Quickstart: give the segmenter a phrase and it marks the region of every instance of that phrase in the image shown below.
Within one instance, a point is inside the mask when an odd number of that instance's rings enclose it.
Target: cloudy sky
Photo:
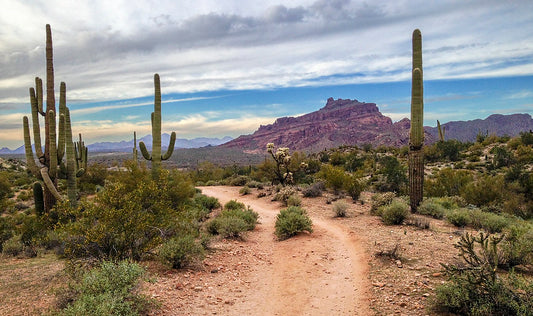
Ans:
[[[271,124],[276,117],[304,114],[323,107],[327,98],[347,98],[376,103],[382,112],[395,120],[408,117],[410,97],[411,33],[416,27],[422,30],[425,86],[425,125],[435,125],[438,118],[441,122],[482,118],[494,113],[533,113],[533,1],[439,1],[285,0],[249,0],[69,1],[52,0],[40,1],[2,0],[0,23],[0,147],[16,148],[22,144],[22,116],[30,114],[28,90],[34,83],[34,76],[45,77],[45,24],[52,24],[56,93],[61,80],[67,82],[67,99],[72,115],[74,133],[83,132],[88,143],[131,139],[134,130],[142,136],[150,132],[150,114],[153,110],[153,73],[160,73],[163,96],[163,132],[176,131],[180,138],[236,136],[252,133],[261,124]]]

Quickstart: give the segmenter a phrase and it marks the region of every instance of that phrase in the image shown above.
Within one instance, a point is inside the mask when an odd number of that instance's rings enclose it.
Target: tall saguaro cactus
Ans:
[[[34,192],[36,203],[39,207],[39,211],[49,211],[62,197],[57,189],[57,178],[67,178],[68,197],[72,204],[76,204],[76,187],[75,176],[83,173],[84,168],[79,168],[78,163],[82,162],[86,168],[87,156],[86,148],[83,155],[78,159],[72,147],[72,135],[69,110],[66,105],[66,84],[61,81],[60,90],[59,116],[56,112],[54,90],[53,56],[52,39],[50,25],[46,25],[46,41],[47,95],[46,110],[43,112],[43,93],[42,82],[41,78],[36,78],[36,89],[30,87],[30,101],[32,113],[32,119],[35,153],[39,162],[39,167],[36,163],[32,149],[28,117],[24,116],[23,125],[26,159],[28,168],[35,176],[43,181],[45,186],[35,185],[34,190],[43,192]],[[42,149],[39,115],[44,117],[45,125],[45,150]],[[67,165],[62,161],[67,150]],[[82,143],[80,134],[80,144]],[[56,116],[58,120],[56,125]]]
[[[409,190],[411,211],[415,212],[423,198],[424,166],[424,160],[422,147],[424,142],[423,115],[423,82],[422,59],[422,38],[420,30],[416,29],[413,33],[412,46],[413,44],[412,67],[412,87],[411,110],[411,120],[409,146]]]
[[[134,138],[133,149],[132,154],[133,154],[132,158],[135,164],[139,163],[138,162],[138,155],[137,144],[136,133],[134,130]]]
[[[151,115],[152,129],[152,154],[150,155],[143,141],[139,142],[139,147],[144,158],[152,162],[152,180],[158,180],[161,167],[161,161],[169,159],[173,153],[176,137],[176,133],[172,132],[167,152],[163,155],[161,153],[161,98],[160,79],[158,74],[154,74],[155,95],[154,100],[154,111]]]

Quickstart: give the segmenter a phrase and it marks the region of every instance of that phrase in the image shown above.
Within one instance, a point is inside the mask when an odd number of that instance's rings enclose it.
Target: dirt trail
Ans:
[[[234,199],[244,203],[260,214],[260,224],[250,236],[248,241],[254,252],[261,260],[251,268],[249,272],[241,275],[246,286],[238,292],[242,300],[236,300],[227,311],[219,310],[220,314],[232,315],[370,315],[369,302],[368,259],[363,247],[352,232],[334,220],[313,218],[314,231],[311,235],[303,234],[285,241],[277,241],[273,233],[275,220],[280,208],[275,204],[265,199],[258,199],[253,196],[240,196],[236,187],[202,187],[203,194],[218,198],[222,204]]]

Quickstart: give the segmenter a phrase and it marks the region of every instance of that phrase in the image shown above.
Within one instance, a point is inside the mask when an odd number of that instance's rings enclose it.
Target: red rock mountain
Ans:
[[[395,123],[388,117],[384,116],[374,103],[363,103],[356,100],[328,98],[326,105],[320,110],[297,117],[288,117],[278,118],[272,125],[260,126],[257,131],[250,135],[244,135],[220,146],[226,148],[238,148],[251,153],[261,153],[265,151],[267,143],[273,143],[278,147],[288,147],[292,150],[315,152],[344,145],[356,145],[371,144],[375,146],[384,145],[397,147],[407,145],[409,137],[410,120],[405,118]],[[475,140],[478,133],[514,136],[521,132],[533,130],[533,118],[528,114],[514,114],[508,115],[494,114],[484,119],[479,119],[468,121],[452,121],[442,125],[446,132],[445,139],[456,139],[463,142]],[[434,143],[438,138],[438,131],[436,127],[425,127],[425,144]]]
[[[373,145],[401,146],[408,144],[409,128],[410,124],[408,118],[395,123],[388,117],[382,115],[375,103],[363,103],[356,100],[328,98],[326,105],[320,110],[297,117],[288,117],[278,118],[273,124],[259,127],[257,131],[250,135],[244,135],[220,146],[227,148],[241,148],[246,151],[253,152],[260,152],[265,150],[267,143],[273,143],[277,146],[288,147],[292,150],[314,152],[343,145],[361,145],[369,143]],[[434,136],[427,135],[428,139]]]

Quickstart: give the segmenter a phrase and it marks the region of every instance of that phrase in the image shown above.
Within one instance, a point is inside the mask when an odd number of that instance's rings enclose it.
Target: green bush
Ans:
[[[342,167],[338,167],[327,164],[323,165],[318,175],[321,179],[322,178],[325,182],[326,187],[331,188],[337,194],[344,186],[348,179],[348,176],[345,171]]]
[[[460,170],[448,168],[444,168],[437,172],[431,177],[427,177],[424,182],[424,191],[426,195],[432,197],[455,196],[461,195],[461,194],[466,186],[474,180],[471,172],[466,170]]]
[[[394,199],[390,204],[380,207],[383,209],[379,212],[381,213],[382,221],[387,225],[397,225],[402,224],[404,220],[408,217],[409,213],[409,205],[403,201],[398,199]]]
[[[160,259],[165,263],[170,264],[172,268],[179,269],[197,262],[204,258],[204,249],[200,243],[198,243],[192,235],[186,235],[182,236],[173,237],[162,245],[158,254]]]
[[[292,187],[286,186],[287,187],[282,187],[279,191],[274,197],[274,200],[281,202],[283,205],[287,206],[288,199],[292,196],[297,194],[297,193],[296,189]]]
[[[505,199],[505,184],[504,177],[500,175],[497,176],[485,175],[479,177],[476,181],[472,182],[465,186],[463,191],[461,192],[461,196],[465,199],[467,203],[478,206],[493,205],[503,202]]]
[[[373,215],[381,216],[381,212],[382,208],[380,207],[390,204],[396,196],[396,194],[392,192],[388,192],[384,193],[377,193],[371,196],[371,206],[370,213]]]
[[[140,277],[144,274],[144,271],[139,265],[123,261],[118,263],[104,261],[97,267],[83,274],[82,278],[75,284],[71,285],[72,288],[70,292],[73,293],[73,302],[58,314],[63,315],[127,315],[125,316],[141,315],[147,312],[150,302],[148,299],[138,293],[138,285]]]
[[[490,233],[497,233],[502,231],[506,227],[510,225],[511,219],[507,217],[493,213],[483,211],[477,208],[470,210],[469,215],[469,224],[473,227],[477,229],[483,229]]]
[[[362,190],[363,192],[364,186],[362,180],[355,176],[351,176],[349,180],[350,181],[347,181],[345,185],[345,189],[347,193],[352,199],[353,201],[357,201],[360,197]]]
[[[312,222],[307,213],[303,208],[294,206],[292,206],[285,209],[281,210],[276,219],[275,228],[275,233],[279,240],[284,240],[296,235],[307,230],[310,234],[313,231],[312,226]]]
[[[347,213],[348,205],[347,203],[341,200],[340,200],[333,203],[333,207],[334,217],[346,217]]]
[[[24,249],[24,245],[21,240],[21,236],[20,235],[16,235],[5,241],[2,246],[2,253],[9,256],[17,256],[22,253]]]
[[[247,195],[251,193],[251,191],[250,187],[246,186],[243,186],[239,191],[240,194],[243,195]]]
[[[292,194],[287,200],[287,206],[301,206],[301,202],[302,202],[301,198],[296,194]]]
[[[322,193],[325,189],[325,185],[324,183],[320,181],[321,182],[316,182],[312,184],[308,187],[302,190],[303,196],[306,197],[318,197],[322,195]]]
[[[459,227],[463,227],[468,225],[471,223],[470,210],[469,210],[465,208],[459,208],[461,209],[452,210],[447,212],[446,215],[446,220],[453,225]]]
[[[432,303],[433,309],[440,312],[451,313],[462,315],[530,315],[533,308],[533,283],[513,273],[508,274],[500,273],[497,268],[500,260],[502,237],[489,236],[482,233],[477,236],[467,234],[463,235],[456,246],[460,252],[459,256],[463,258],[465,262],[460,265],[444,265],[449,282],[436,288],[436,295]]]
[[[242,203],[235,200],[230,200],[224,205],[224,209],[227,210],[240,210],[245,209],[245,205]]]
[[[529,265],[533,264],[533,225],[525,223],[513,224],[506,228],[505,233],[505,237],[503,243],[501,261],[502,265],[508,269],[518,265]]]
[[[223,238],[241,238],[243,232],[248,231],[248,226],[246,222],[243,218],[232,216],[234,217],[218,217],[208,222],[206,228],[209,233],[215,235],[219,235]]]
[[[419,206],[417,209],[417,213],[430,216],[434,218],[441,219],[443,218],[446,210],[445,207],[435,201],[436,200],[430,199],[425,199]]]
[[[0,252],[2,251],[3,243],[13,237],[15,228],[9,217],[4,217],[0,216]]]
[[[224,238],[237,238],[242,237],[242,233],[246,231],[250,231],[254,229],[257,223],[259,215],[250,208],[245,208],[243,203],[232,200],[225,204],[225,209],[216,217],[207,223],[206,228],[209,233],[215,235],[219,235]]]
[[[181,223],[182,219],[179,214],[191,215],[185,211],[191,207],[191,200],[195,193],[195,189],[187,178],[175,172],[167,172],[163,170],[157,182],[151,180],[147,171],[138,170],[134,165],[130,171],[114,175],[113,182],[108,182],[104,190],[98,194],[94,202],[81,203],[77,209],[70,209],[66,207],[62,212],[69,213],[70,220],[61,224],[59,232],[65,244],[65,255],[70,258],[83,257],[90,257],[100,259],[128,259],[139,260],[162,243],[162,241],[178,231],[177,226],[185,226],[189,229],[195,227],[190,218],[188,223]],[[132,180],[133,175],[140,177],[136,181]]]
[[[199,205],[211,211],[221,206],[217,198],[211,197],[201,194],[196,194],[194,198],[194,201]]]

